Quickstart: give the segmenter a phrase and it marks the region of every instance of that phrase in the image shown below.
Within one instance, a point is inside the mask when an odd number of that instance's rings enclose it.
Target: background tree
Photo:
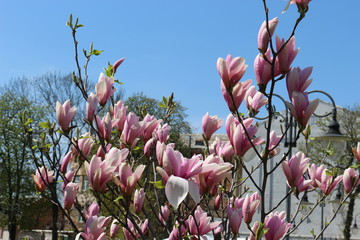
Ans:
[[[145,117],[146,113],[153,115],[158,119],[162,119],[171,126],[171,131],[169,141],[170,142],[176,143],[176,149],[183,153],[185,156],[190,157],[190,149],[181,139],[181,134],[187,134],[192,133],[190,123],[186,119],[188,115],[186,113],[187,108],[182,105],[180,101],[174,101],[175,105],[173,110],[171,114],[167,117],[167,109],[162,106],[164,98],[162,102],[158,100],[151,98],[147,97],[143,92],[138,92],[129,97],[125,101],[125,106],[128,106],[128,112],[133,112],[137,115],[141,117]]]
[[[6,216],[6,220],[10,234],[10,239],[16,239],[16,228],[19,223],[24,206],[36,200],[34,193],[34,185],[31,179],[31,174],[35,172],[35,168],[32,162],[30,149],[28,147],[28,137],[26,134],[35,134],[37,131],[36,127],[45,115],[45,109],[28,99],[25,94],[20,95],[14,91],[11,87],[6,87],[0,97],[0,162],[1,166],[0,171],[0,182],[1,206]],[[23,133],[23,128],[24,120],[27,125],[31,126],[27,133]],[[30,119],[24,119],[22,114],[25,110]]]

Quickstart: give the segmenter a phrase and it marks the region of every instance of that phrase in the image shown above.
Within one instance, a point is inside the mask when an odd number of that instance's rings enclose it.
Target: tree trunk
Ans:
[[[356,196],[360,193],[360,187],[357,187],[355,191],[350,197],[350,201],[348,205],[348,208],[345,221],[344,224],[343,234],[344,236],[344,240],[351,240],[351,226],[353,219],[353,215],[355,203]]]
[[[10,240],[16,240],[17,228],[16,222],[11,219],[11,220],[8,226],[9,230]]]
[[[58,230],[57,226],[58,218],[58,208],[57,204],[53,203],[52,206],[52,240],[58,240]],[[56,183],[52,183],[54,184],[51,184],[52,192],[52,199],[53,199],[55,203],[57,199],[56,190]]]

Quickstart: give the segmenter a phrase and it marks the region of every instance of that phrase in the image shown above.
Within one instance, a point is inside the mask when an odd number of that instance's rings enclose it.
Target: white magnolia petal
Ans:
[[[198,184],[197,184],[194,182],[190,180],[188,180],[189,189],[189,193],[195,202],[198,203],[200,202],[200,192]]]
[[[189,185],[187,180],[176,176],[172,175],[168,180],[165,187],[165,193],[168,200],[170,204],[176,208],[178,208],[179,204],[184,200],[188,193],[189,189]]]

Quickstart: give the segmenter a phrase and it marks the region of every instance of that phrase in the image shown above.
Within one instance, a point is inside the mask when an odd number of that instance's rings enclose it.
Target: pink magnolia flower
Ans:
[[[92,121],[94,120],[95,113],[98,102],[98,100],[95,94],[91,92],[90,95],[87,100],[86,105],[86,119],[91,122]]]
[[[183,224],[181,224],[181,227],[180,224],[176,221],[174,227],[173,225],[173,229],[169,236],[168,240],[180,240],[184,237],[186,232],[187,232],[186,226]],[[180,226],[180,229],[179,227]]]
[[[269,27],[269,31],[268,33],[266,21],[263,22],[259,30],[258,35],[258,49],[259,49],[261,53],[265,53],[267,51],[270,40],[270,37],[272,37],[278,23],[278,19],[276,16],[275,18],[271,20],[268,23]]]
[[[245,99],[246,105],[252,115],[256,115],[261,107],[267,104],[268,103],[268,99],[266,98],[264,98],[264,94],[260,93],[262,92],[257,91],[255,86],[251,86],[247,91],[245,97]]]
[[[300,49],[294,49],[295,47],[295,39],[294,35],[284,47],[284,45],[286,41],[284,39],[280,39],[277,35],[276,37],[276,46],[278,53],[279,72],[284,73],[284,74],[288,72],[290,68],[292,63],[296,56],[299,50]]]
[[[76,193],[77,195],[78,189],[79,187],[77,183],[75,183],[71,182],[67,184],[64,190],[64,207],[66,210],[70,210],[73,206],[74,202],[76,198]]]
[[[238,233],[240,228],[243,215],[242,213],[242,209],[240,208],[234,208],[229,205],[227,208],[227,212],[231,231],[235,234],[237,234]]]
[[[72,152],[75,158],[76,157],[80,155],[80,158],[83,159],[87,157],[90,153],[92,149],[92,147],[95,141],[92,138],[89,131],[81,136],[79,140],[73,140],[73,144],[76,145],[72,147]],[[79,154],[78,148],[81,152],[81,154]],[[75,147],[76,146],[78,147]]]
[[[221,157],[226,161],[230,161],[230,160],[234,155],[234,150],[230,142],[231,141],[225,141],[227,142],[222,141],[221,142],[219,138],[216,138],[214,142],[211,144],[210,149],[210,154],[214,154]]]
[[[135,113],[130,112],[127,117],[125,121],[124,128],[122,132],[122,134],[120,138],[121,142],[130,148],[133,148],[136,144],[138,140],[138,138],[143,132],[146,127],[146,126],[145,122],[141,121],[139,121],[139,117],[134,114]]]
[[[115,167],[115,170],[113,171],[118,171],[118,169],[121,163],[123,163],[126,161],[130,151],[128,150],[130,149],[123,149],[119,150],[118,148],[112,147],[105,156],[104,159],[107,161],[111,162],[111,165]]]
[[[282,165],[283,171],[286,177],[288,186],[291,188],[295,188],[297,192],[296,193],[296,194],[306,189],[306,187],[310,185],[312,181],[311,180],[307,180],[305,181],[303,176],[306,171],[308,166],[309,158],[306,157],[304,153],[300,152],[297,153],[297,154],[293,156],[288,160],[282,162]]]
[[[257,221],[253,224],[253,227],[251,229],[249,240],[254,240],[258,239],[257,236],[254,235],[253,233],[254,233],[256,234],[258,229],[260,225],[260,223],[261,222]]]
[[[245,59],[240,57],[237,57],[233,58],[230,54],[226,57],[226,61],[222,58],[218,58],[217,63],[217,69],[224,85],[227,90],[228,90],[235,86],[240,80],[245,73],[246,68],[249,66],[245,64]]]
[[[127,108],[124,106],[122,101],[119,101],[114,105],[113,114],[114,119],[118,120],[115,125],[118,131],[122,131],[124,127],[125,122],[127,117],[126,115],[127,111]]]
[[[56,106],[56,114],[58,122],[62,131],[66,132],[69,128],[69,126],[74,117],[76,112],[76,108],[75,107],[71,107],[70,109],[70,100],[68,100],[63,104],[61,104],[61,103],[57,101]]]
[[[112,174],[115,168],[115,167],[111,165],[112,161],[105,161],[107,160],[102,161],[101,158],[94,155],[91,160],[90,163],[86,162],[85,161],[85,166],[86,172],[89,182],[92,187],[94,191],[105,192],[106,188],[106,183],[110,181],[112,177]]]
[[[353,189],[354,185],[356,186],[360,185],[359,176],[358,172],[356,172],[356,170],[352,168],[348,168],[344,171],[343,176],[343,181],[344,189],[345,193],[349,193]]]
[[[220,206],[222,198],[222,194],[218,194],[215,199],[214,202],[214,209],[217,210],[221,207]]]
[[[47,167],[42,166],[36,170],[36,174],[32,176],[34,182],[37,190],[38,191],[42,192],[46,190],[46,188],[54,179],[54,172],[52,169],[51,171],[46,168]]]
[[[144,142],[146,142],[151,138],[153,137],[153,134],[155,131],[159,126],[162,121],[163,120],[157,120],[155,117],[148,114],[144,117],[143,121],[147,124],[146,125],[144,131],[141,136]]]
[[[251,80],[247,80],[243,82],[238,82],[233,88],[231,94],[232,92],[233,99],[231,96],[225,86],[223,82],[221,82],[221,87],[223,96],[228,106],[229,110],[233,112],[239,108],[245,97],[247,89],[250,87],[252,81]]]
[[[114,239],[116,236],[118,232],[119,228],[119,221],[116,219],[114,219],[110,227],[110,238]]]
[[[152,151],[155,147],[156,139],[154,138],[149,139],[145,144],[144,149],[144,154],[147,158],[148,157],[151,155]]]
[[[68,163],[73,159],[73,155],[71,151],[67,153],[62,160],[61,165],[59,170],[61,171],[59,172],[65,173],[67,169]]]
[[[123,230],[125,237],[126,240],[137,240],[140,235],[136,228],[134,226],[132,222],[128,219],[127,220],[127,225],[129,229],[129,230],[123,227]],[[146,219],[143,223],[139,224],[140,229],[143,235],[144,235],[147,233],[148,227],[148,219]],[[134,238],[132,234],[134,234],[136,238]]]
[[[209,193],[213,195],[215,194],[217,190],[217,186],[222,180],[231,175],[231,173],[229,170],[234,166],[230,163],[224,162],[221,157],[212,155],[209,155],[205,160],[202,165],[203,169],[209,166],[213,169],[212,170],[204,173],[201,173],[195,176],[196,180],[196,181],[200,186],[200,193],[203,194],[207,192],[211,192]]]
[[[320,185],[320,188],[324,195],[329,195],[338,184],[343,178],[343,176],[341,175],[336,177],[329,174],[329,170],[325,169],[324,169],[321,176],[321,182],[317,184]]]
[[[155,132],[155,134],[159,142],[161,142],[165,143],[169,138],[170,131],[171,129],[170,125],[168,125],[167,123],[161,126],[158,126],[158,127]]]
[[[93,216],[97,216],[99,213],[100,209],[99,205],[95,202],[94,202],[89,206],[88,210],[84,210],[84,217],[87,219]]]
[[[89,240],[106,240],[106,229],[107,225],[109,225],[111,221],[111,217],[106,218],[102,216],[98,217],[99,216],[92,216],[87,219],[85,226],[85,232],[80,233],[76,236],[75,240],[79,240],[81,235],[82,239]]]
[[[302,127],[306,127],[308,121],[316,109],[319,103],[319,99],[316,99],[310,102],[309,102],[307,93],[303,93],[294,91],[292,94],[292,105],[288,102],[286,102],[286,104],[294,118],[295,118],[300,125]]]
[[[125,58],[126,57],[122,58],[116,61],[113,65],[113,74],[115,74],[117,69],[122,63],[125,59]]]
[[[300,92],[304,93],[307,87],[311,84],[312,80],[313,79],[309,79],[310,76],[312,72],[312,67],[308,67],[302,70],[298,67],[297,68],[293,68],[287,73],[286,78],[286,84],[290,100],[292,97],[292,93],[295,92]]]
[[[203,116],[202,121],[202,126],[203,136],[204,136],[206,140],[210,140],[215,131],[216,131],[221,127],[223,120],[219,119],[218,120],[218,116],[211,116],[207,113]]]
[[[96,118],[96,123],[99,135],[99,137],[108,141],[108,143],[111,139],[112,128],[116,125],[117,120],[112,121],[108,112],[101,120],[97,115]]]
[[[142,210],[143,205],[144,203],[145,197],[145,193],[143,188],[139,189],[141,190],[136,189],[134,195],[134,209],[136,214],[140,213]]]
[[[265,60],[264,55],[265,57],[266,55],[267,60],[271,62],[274,60],[271,56],[270,50],[268,49],[265,54],[265,55],[258,54],[254,62],[254,70],[256,78],[256,80],[260,88],[260,91],[263,92],[262,90],[265,90],[268,83],[272,79],[280,74],[279,68],[277,60],[276,60],[274,68],[274,75],[273,77],[272,71],[272,67],[270,63]]]
[[[360,162],[360,142],[358,142],[357,147],[358,148],[352,148],[352,153],[353,151],[354,157],[358,160],[356,161]]]
[[[121,188],[123,194],[127,196],[131,196],[137,183],[141,176],[145,168],[145,165],[139,165],[133,173],[131,167],[128,163],[125,162],[120,164],[118,172],[115,175],[113,179],[115,184]]]
[[[276,135],[275,131],[271,131],[270,136],[269,151],[270,149],[269,155],[270,157],[274,157],[275,156],[280,152],[280,148],[279,145],[278,145],[281,140],[282,135],[278,136]]]
[[[168,206],[166,205],[162,206],[161,207],[161,212],[160,212],[158,217],[161,222],[165,225],[166,225],[168,220],[171,213],[171,212]]]
[[[207,212],[203,211],[199,205],[195,210],[194,214],[189,216],[188,220],[186,220],[186,224],[188,228],[190,234],[196,236],[203,236],[217,227],[222,223],[220,222],[212,222],[211,224],[211,217],[207,217]]]
[[[324,165],[320,165],[318,168],[315,164],[312,164],[308,169],[308,173],[310,178],[312,181],[312,183],[311,183],[314,188],[320,187],[322,173],[325,169],[325,167]]]
[[[229,116],[226,123],[227,127],[226,128],[227,134],[232,145],[235,151],[235,154],[241,157],[251,148],[252,148],[252,145],[249,140],[246,134],[247,131],[247,133],[252,142],[254,146],[256,146],[260,144],[264,141],[261,137],[258,137],[254,138],[257,131],[257,127],[252,125],[254,119],[250,118],[243,120],[243,124],[245,128],[244,130],[243,126],[236,119],[235,121],[233,116]]]
[[[282,239],[285,234],[291,228],[292,224],[286,222],[285,217],[286,219],[286,212],[282,211],[284,212],[280,212],[270,213],[265,219],[264,228],[268,229],[268,230],[265,235],[265,239],[268,240],[278,240]]]
[[[253,216],[261,202],[261,196],[256,192],[251,195],[252,196],[246,195],[246,196],[242,205],[242,214],[244,221],[246,224],[250,224],[252,221]]]
[[[292,5],[293,4],[296,4],[299,8],[300,6],[302,10],[307,11],[308,7],[308,5],[311,0],[291,0]]]
[[[99,77],[98,82],[95,87],[96,93],[96,95],[101,106],[105,105],[107,101],[108,101],[115,91],[114,87],[113,89],[114,80],[116,80],[112,77],[108,77],[102,73],[101,73]]]

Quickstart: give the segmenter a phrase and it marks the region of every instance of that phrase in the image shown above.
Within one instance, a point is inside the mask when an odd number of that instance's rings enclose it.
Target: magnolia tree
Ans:
[[[279,153],[281,141],[289,130],[289,126],[284,125],[281,132],[275,132],[275,123],[276,113],[272,106],[278,85],[286,85],[288,93],[286,105],[298,125],[296,136],[297,141],[318,105],[319,99],[310,101],[306,90],[311,83],[310,76],[312,68],[293,67],[292,63],[298,52],[295,43],[296,28],[309,10],[309,0],[290,0],[299,13],[292,31],[287,38],[273,37],[279,18],[269,19],[266,1],[263,0],[266,18],[258,33],[258,53],[254,62],[256,82],[242,80],[248,66],[243,58],[229,55],[225,59],[219,58],[216,65],[221,79],[221,90],[230,112],[224,123],[229,141],[212,140],[212,136],[222,125],[224,121],[205,113],[202,122],[203,139],[206,147],[203,153],[186,158],[177,149],[175,144],[168,142],[171,127],[167,122],[174,107],[172,97],[164,98],[161,106],[167,109],[166,119],[157,119],[149,114],[142,118],[128,111],[122,101],[113,102],[115,75],[124,58],[109,66],[100,75],[93,93],[88,94],[86,72],[90,57],[101,52],[92,48],[84,53],[86,58],[85,69],[80,68],[78,57],[78,43],[75,33],[82,25],[70,18],[67,24],[72,30],[75,47],[77,70],[73,78],[86,102],[86,112],[77,112],[70,101],[56,104],[57,125],[46,125],[50,132],[66,138],[73,146],[60,162],[47,166],[39,165],[33,178],[37,188],[44,196],[56,173],[63,177],[62,196],[57,205],[71,221],[71,211],[77,208],[86,223],[82,230],[77,230],[77,239],[91,240],[113,238],[120,235],[127,239],[205,239],[212,234],[215,239],[237,239],[242,224],[247,226],[249,239],[277,240],[289,235],[311,214],[318,205],[328,197],[337,185],[343,184],[346,194],[343,203],[358,184],[358,172],[352,168],[347,169],[341,177],[334,170],[312,164],[303,152],[299,152],[288,158],[292,145],[272,168],[267,162]],[[318,191],[320,197],[308,213],[295,224],[294,218],[286,220],[286,212],[278,211],[278,206],[292,193],[300,200],[306,191]],[[265,200],[265,193],[270,175],[281,166],[289,190],[275,208],[269,210]],[[74,183],[74,176],[80,173],[81,169],[85,171],[94,200],[88,208],[79,204],[78,183]],[[266,136],[257,138],[256,116],[260,112],[266,112]],[[80,134],[71,123],[76,114],[82,115],[88,131]],[[257,167],[251,169],[243,160],[248,151],[253,151],[258,162]],[[262,182],[257,182],[253,176],[256,171],[262,171]],[[239,112],[239,108],[242,103],[248,107],[248,114]],[[353,152],[360,162],[360,146]],[[313,235],[317,239],[328,225]],[[250,181],[255,189],[243,187]],[[257,147],[261,143],[264,150],[260,152]],[[255,215],[256,210],[261,214]]]

